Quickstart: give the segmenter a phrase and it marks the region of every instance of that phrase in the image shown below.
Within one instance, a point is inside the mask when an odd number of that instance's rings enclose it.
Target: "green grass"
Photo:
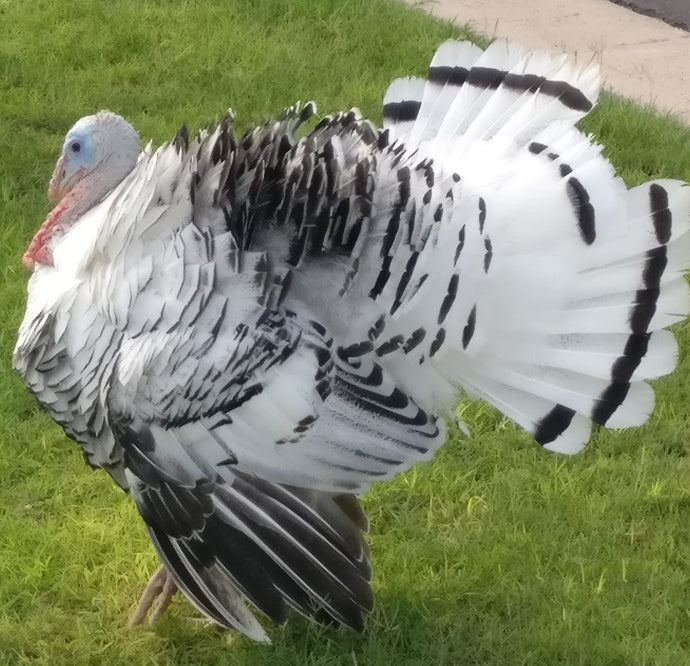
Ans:
[[[436,460],[370,493],[365,502],[373,522],[371,541],[378,603],[363,635],[317,627],[295,616],[285,627],[270,629],[273,646],[256,645],[185,621],[194,612],[182,598],[155,629],[128,630],[125,623],[143,584],[158,564],[133,507],[105,475],[85,468],[78,450],[36,406],[11,370],[10,356],[23,308],[26,278],[19,257],[48,209],[44,191],[65,131],[80,116],[106,106],[127,116],[147,139],[167,140],[183,121],[198,127],[233,106],[241,123],[257,122],[298,99],[315,99],[323,112],[356,106],[378,121],[382,93],[393,76],[423,72],[433,50],[444,38],[463,35],[458,29],[384,0],[203,1],[0,1],[0,503],[0,664],[275,664],[641,664],[690,664],[690,546],[688,326],[677,328],[682,350],[679,371],[657,384],[658,407],[649,425],[631,432],[599,432],[585,454],[569,460],[547,455],[493,411],[476,403],[462,407],[475,435],[469,442],[455,432]],[[607,146],[606,151],[630,185],[654,176],[690,178],[690,130],[614,99],[606,98],[584,125]]]

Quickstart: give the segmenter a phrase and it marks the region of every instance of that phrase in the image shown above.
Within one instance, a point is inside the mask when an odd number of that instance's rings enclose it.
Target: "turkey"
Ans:
[[[168,145],[140,152],[138,134],[123,118],[106,111],[81,119],[69,130],[48,191],[57,203],[23,255],[31,272],[27,306],[14,354],[14,366],[40,403],[82,448],[88,464],[105,469],[132,496],[164,566],[152,590],[179,588],[208,619],[262,641],[268,638],[246,602],[279,623],[290,607],[320,621],[360,628],[372,602],[365,516],[355,498],[370,486],[431,458],[445,440],[444,414],[453,406],[459,388],[492,404],[550,450],[574,454],[587,443],[593,423],[619,428],[641,425],[652,413],[655,395],[647,380],[672,372],[678,349],[669,327],[690,312],[690,294],[684,275],[690,255],[690,190],[683,183],[664,179],[628,190],[596,145],[573,126],[596,102],[599,84],[597,69],[500,41],[483,51],[470,43],[446,42],[436,52],[425,79],[394,80],[383,98],[383,129],[377,129],[355,110],[315,120],[313,103],[288,108],[277,119],[236,136],[232,116],[191,138],[184,127]]]

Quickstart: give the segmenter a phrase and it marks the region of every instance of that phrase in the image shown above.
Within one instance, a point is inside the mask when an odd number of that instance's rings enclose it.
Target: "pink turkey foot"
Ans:
[[[134,626],[142,624],[148,614],[148,624],[152,625],[161,617],[168,607],[172,598],[178,590],[177,586],[168,572],[165,566],[162,564],[150,579],[141,596],[136,609],[130,618],[129,625]]]

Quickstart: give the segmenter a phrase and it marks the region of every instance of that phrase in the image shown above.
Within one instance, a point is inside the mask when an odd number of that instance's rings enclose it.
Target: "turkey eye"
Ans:
[[[80,142],[76,141],[75,141],[70,144],[70,148],[72,152],[76,153],[80,152],[82,147]]]

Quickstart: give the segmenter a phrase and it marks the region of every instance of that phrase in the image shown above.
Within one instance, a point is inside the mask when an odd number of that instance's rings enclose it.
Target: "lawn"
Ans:
[[[422,73],[438,43],[463,31],[386,0],[226,0],[141,2],[137,0],[0,2],[0,624],[0,664],[69,664],[217,664],[331,665],[414,664],[690,664],[690,517],[689,326],[677,327],[682,353],[677,373],[657,383],[658,405],[651,422],[636,431],[598,432],[583,455],[570,459],[548,455],[493,410],[472,402],[459,407],[474,433],[470,440],[455,431],[435,461],[372,491],[364,500],[372,519],[371,539],[377,606],[363,634],[317,627],[298,617],[271,631],[272,646],[257,645],[187,620],[196,614],[182,597],[156,628],[127,629],[127,617],[157,561],[132,504],[105,476],[84,466],[78,448],[40,411],[11,369],[11,350],[23,310],[26,278],[19,257],[49,208],[44,192],[65,132],[78,117],[106,107],[127,116],[145,138],[160,144],[183,122],[198,128],[233,106],[242,125],[258,122],[297,100],[315,99],[323,113],[356,105],[378,122],[383,90],[394,76]],[[586,122],[630,186],[656,176],[690,179],[690,129],[607,96]]]

